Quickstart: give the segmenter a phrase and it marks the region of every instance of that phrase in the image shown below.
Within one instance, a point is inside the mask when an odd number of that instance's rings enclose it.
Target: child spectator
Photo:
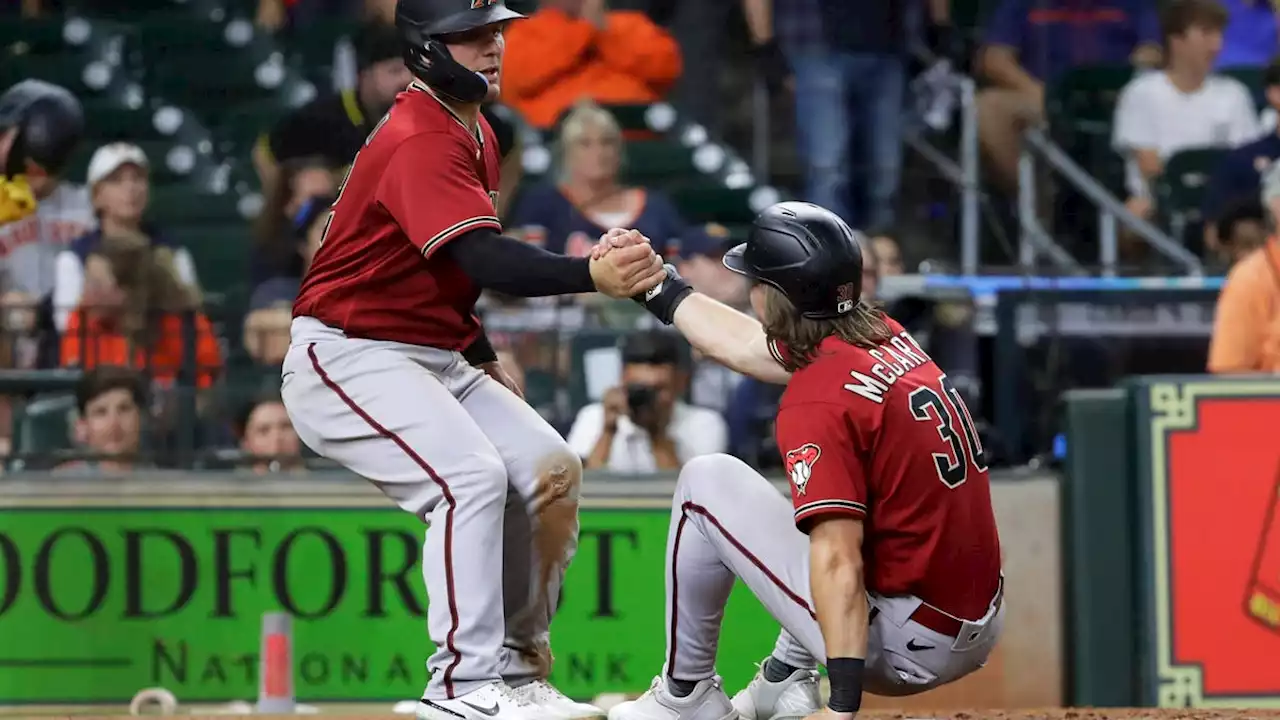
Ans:
[[[61,464],[53,470],[58,474],[123,473],[135,468],[141,448],[142,417],[146,394],[143,380],[138,373],[126,367],[103,365],[86,372],[76,385],[77,416],[74,422],[74,438],[77,445],[95,456],[88,460],[79,460]]]
[[[202,389],[210,387],[222,368],[221,352],[207,317],[199,310],[199,299],[177,274],[172,248],[152,246],[144,235],[107,235],[85,263],[85,299],[94,298],[94,306],[84,302],[69,316],[60,351],[63,366],[78,366],[88,370],[101,365],[121,365],[144,371],[153,382],[165,388],[174,385],[185,363],[195,363],[195,384]],[[186,354],[187,322],[194,322],[195,358]]]
[[[253,472],[259,474],[278,472],[299,471],[305,469],[301,452],[301,442],[290,420],[278,392],[256,398],[244,406],[236,419],[234,429],[239,442],[240,449]]]

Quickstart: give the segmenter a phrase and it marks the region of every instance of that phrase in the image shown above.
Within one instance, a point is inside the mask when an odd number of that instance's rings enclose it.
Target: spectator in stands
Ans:
[[[62,464],[53,471],[58,474],[125,473],[135,468],[141,448],[142,415],[147,403],[144,380],[137,372],[127,367],[103,365],[84,373],[76,387],[77,416],[74,423],[74,440],[82,449],[97,456],[89,460],[80,460]]]
[[[91,157],[87,173],[87,182],[98,223],[96,228],[72,242],[69,247],[57,256],[55,268],[56,278],[53,299],[55,325],[59,331],[65,331],[71,313],[84,301],[86,305],[94,304],[95,298],[84,298],[84,261],[100,246],[105,235],[121,236],[139,234],[145,237],[152,246],[172,249],[175,269],[182,282],[198,293],[199,285],[194,263],[189,251],[143,220],[149,201],[149,163],[144,151],[138,146],[127,143],[113,143],[99,147]]]
[[[63,366],[77,366],[87,370],[102,365],[120,365],[143,371],[158,387],[172,387],[184,365],[190,362],[198,388],[209,388],[222,369],[221,350],[208,319],[200,309],[199,299],[177,274],[172,248],[153,246],[147,237],[139,234],[106,236],[85,262],[85,297],[99,301],[91,306],[84,303],[72,313],[62,338],[61,357]],[[194,322],[195,357],[186,357],[187,321]]]
[[[601,403],[586,405],[578,413],[568,434],[567,443],[583,458],[586,469],[638,474],[676,470],[695,456],[726,451],[727,429],[723,418],[715,410],[688,405],[681,400],[687,380],[681,361],[680,340],[670,333],[655,331],[634,334],[626,338],[622,350],[622,385],[607,390]]]
[[[1224,29],[1223,48],[1215,66],[1219,69],[1267,66],[1280,50],[1278,39],[1277,8],[1268,0],[1220,0],[1228,14],[1228,21]]]
[[[725,252],[733,243],[726,228],[712,222],[700,229],[686,233],[686,238],[679,247],[678,271],[696,290],[732,307],[746,307],[748,285],[742,276],[727,269],[722,263]]]
[[[608,11],[605,0],[542,0],[538,10],[527,19],[512,23],[506,32],[507,44],[501,98],[535,127],[549,130],[574,103],[585,97],[607,104],[651,103],[663,98],[681,73],[680,49],[672,36],[640,11]],[[699,72],[710,72],[710,68],[700,68]]]
[[[298,251],[298,238],[293,228],[295,220],[308,201],[316,197],[337,196],[339,181],[325,159],[318,157],[292,159],[283,165],[280,180],[265,196],[265,201],[254,226],[255,244],[251,266],[251,282],[256,285],[272,278],[283,277],[301,278],[304,270],[301,256]]]
[[[835,211],[851,225],[884,225],[893,221],[902,160],[903,105],[907,79],[908,18],[918,2],[834,2],[818,0],[775,0],[775,33],[794,74],[798,152],[804,165],[805,199]],[[936,17],[946,13],[947,4],[930,2],[929,8]]]
[[[684,66],[691,68],[719,67],[730,61],[723,49],[735,26],[732,16],[735,5],[739,5],[749,34],[749,53],[758,76],[764,79],[771,90],[778,90],[790,73],[789,68],[774,35],[773,10],[774,0],[741,0],[740,4],[726,0],[713,0],[709,2],[675,2],[674,13],[670,26],[681,50]],[[679,106],[691,119],[709,129],[714,136],[722,137],[721,124],[727,109],[732,107],[722,92],[722,72],[687,72],[681,74],[673,91]]]
[[[1228,267],[1232,266],[1265,244],[1268,235],[1264,208],[1260,204],[1257,199],[1245,199],[1228,206],[1217,221],[1215,235],[1221,239],[1218,249],[1219,258],[1223,265]]]
[[[1208,251],[1216,250],[1218,245],[1218,224],[1227,208],[1242,201],[1256,201],[1259,195],[1261,174],[1266,172],[1280,156],[1280,128],[1273,128],[1258,139],[1227,152],[1218,163],[1205,188],[1203,215],[1205,222],[1205,246]],[[1265,99],[1272,110],[1280,113],[1280,61],[1273,61],[1263,73]]]
[[[330,195],[310,198],[304,201],[293,222],[292,235],[299,258],[300,270],[297,274],[273,277],[259,284],[252,292],[249,310],[243,325],[243,344],[250,357],[262,366],[279,367],[289,346],[292,310],[302,279],[320,245],[330,208],[335,198]]]
[[[734,389],[729,399],[724,412],[727,423],[730,453],[756,468],[771,469],[779,467],[780,459],[775,439],[774,426],[779,403],[785,386],[769,384],[746,376]],[[754,314],[759,320],[764,317],[765,292],[762,284],[752,283],[749,293],[749,303]]]
[[[234,430],[239,441],[239,447],[251,470],[257,474],[298,471],[305,469],[301,451],[301,442],[290,420],[277,391],[254,399],[243,407],[236,418]]]
[[[1075,0],[1002,0],[988,21],[975,62],[975,71],[989,84],[978,97],[979,136],[993,180],[1011,195],[1017,188],[1017,165],[1023,129],[1044,121],[1046,89],[1073,68],[1099,64],[1118,65],[1132,63],[1140,67],[1153,67],[1161,60],[1160,31],[1156,0],[1113,0],[1109,2],[1083,4]]]
[[[655,250],[667,257],[677,254],[680,242],[690,231],[669,198],[661,192],[625,185],[621,180],[624,141],[617,120],[606,110],[591,100],[581,100],[565,117],[557,142],[558,176],[556,182],[533,187],[521,195],[513,210],[510,223],[514,233],[528,242],[562,254],[581,257],[587,256],[601,235],[615,227],[635,228],[653,240]]]
[[[904,273],[904,267],[900,248],[896,238],[898,233],[886,230],[882,230],[871,235],[869,252],[874,255],[880,277],[898,276]]]
[[[1208,372],[1226,374],[1253,373],[1280,373],[1280,294],[1277,289],[1280,272],[1280,242],[1275,235],[1280,213],[1280,163],[1273,163],[1263,177],[1261,199],[1267,211],[1268,223],[1272,235],[1262,246],[1236,263],[1229,272],[1218,299],[1209,351]]]
[[[1167,160],[1181,150],[1208,147],[1238,147],[1259,137],[1258,114],[1247,87],[1233,78],[1212,74],[1214,64],[1222,46],[1222,31],[1228,17],[1217,0],[1177,0],[1163,11],[1161,21],[1166,65],[1160,71],[1140,75],[1127,83],[1118,100],[1113,127],[1113,147],[1126,159],[1127,208],[1139,217],[1150,218],[1154,212],[1152,182],[1160,175]]]
[[[253,159],[265,196],[270,197],[281,179],[281,165],[287,161],[321,158],[329,170],[341,177],[379,120],[393,104],[398,93],[406,88],[413,78],[403,60],[400,38],[394,27],[379,23],[369,23],[362,27],[356,40],[358,75],[355,89],[321,96],[285,117],[260,139],[253,152]]]

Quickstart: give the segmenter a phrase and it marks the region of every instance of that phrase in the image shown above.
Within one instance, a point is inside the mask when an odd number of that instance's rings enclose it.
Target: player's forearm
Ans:
[[[791,376],[769,353],[764,330],[758,321],[749,316],[700,293],[694,292],[677,307],[674,316],[674,325],[690,343],[702,353],[735,371],[773,384],[786,384]]]
[[[490,229],[474,230],[451,241],[445,247],[465,274],[479,287],[515,297],[536,297],[595,292],[595,286],[590,273],[589,261],[585,258],[566,257],[497,233]]]
[[[827,658],[866,658],[869,612],[863,579],[863,567],[860,550],[854,548],[818,541],[811,537],[810,553],[811,573],[811,592],[826,651]]]

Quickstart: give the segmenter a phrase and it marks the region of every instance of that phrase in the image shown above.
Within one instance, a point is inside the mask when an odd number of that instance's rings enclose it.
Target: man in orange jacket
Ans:
[[[527,19],[513,24],[506,30],[507,44],[502,100],[520,113],[528,123],[543,130],[552,127],[564,111],[584,96],[603,104],[647,103],[663,98],[681,73],[680,49],[674,38],[639,11],[607,11],[606,0],[543,0],[540,9]]]

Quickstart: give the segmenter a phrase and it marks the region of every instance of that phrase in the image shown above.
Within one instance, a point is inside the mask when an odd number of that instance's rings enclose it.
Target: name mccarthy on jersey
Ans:
[[[843,389],[875,403],[883,403],[886,394],[893,385],[910,371],[927,363],[931,362],[931,358],[907,331],[902,330],[887,343],[864,351],[876,362],[869,370],[870,375],[855,369],[849,373],[853,381],[844,385]]]

